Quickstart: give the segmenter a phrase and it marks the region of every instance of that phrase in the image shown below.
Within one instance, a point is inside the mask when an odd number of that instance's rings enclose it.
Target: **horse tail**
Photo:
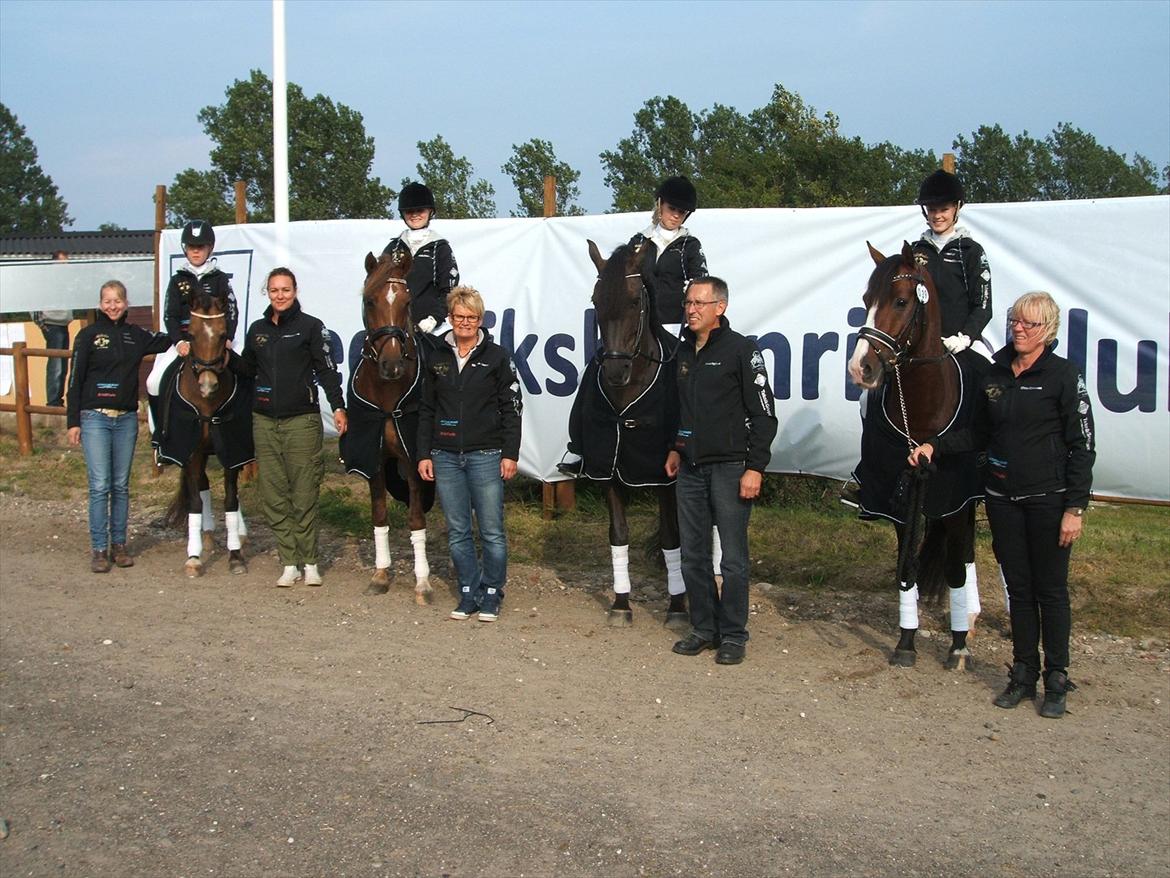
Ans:
[[[186,525],[190,496],[187,479],[185,473],[180,473],[179,485],[175,495],[163,519],[168,527],[175,528]]]

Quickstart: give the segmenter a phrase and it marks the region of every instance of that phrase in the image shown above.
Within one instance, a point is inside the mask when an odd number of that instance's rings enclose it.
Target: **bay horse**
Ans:
[[[362,289],[362,317],[366,332],[360,359],[352,368],[347,409],[351,423],[342,444],[347,470],[364,476],[368,481],[375,543],[375,569],[365,594],[384,594],[389,590],[391,561],[386,491],[406,502],[414,562],[416,604],[427,605],[433,598],[427,554],[425,514],[434,503],[434,486],[423,482],[417,471],[416,427],[420,372],[420,343],[410,317],[411,296],[406,279],[413,260],[408,251],[398,250],[376,258],[368,252],[365,261],[366,278]]]
[[[857,472],[863,513],[893,520],[898,538],[900,603],[900,636],[889,663],[907,668],[916,662],[917,593],[936,602],[949,590],[952,639],[946,667],[965,671],[971,661],[967,641],[969,627],[966,564],[973,560],[975,504],[983,494],[975,454],[954,455],[938,462],[937,469],[924,478],[922,466],[911,470],[906,461],[909,450],[929,438],[967,425],[968,402],[958,361],[944,349],[941,338],[941,307],[932,277],[916,259],[911,244],[905,241],[900,254],[887,258],[867,244],[875,265],[863,299],[868,315],[848,366],[855,383],[870,392],[863,428],[862,459]]]
[[[245,574],[248,569],[241,548],[241,539],[248,534],[239,503],[238,486],[239,468],[254,460],[251,432],[251,403],[245,382],[227,367],[229,359],[227,327],[228,301],[199,289],[191,303],[189,332],[191,336],[188,354],[179,361],[176,381],[166,383],[164,392],[171,395],[165,410],[177,415],[178,430],[166,424],[160,429],[177,433],[159,445],[160,458],[182,465],[180,483],[165,520],[172,526],[179,526],[185,517],[188,531],[186,574],[191,579],[203,574],[202,555],[212,549],[213,518],[211,514],[207,461],[212,452],[219,455],[224,471],[224,503],[230,573]],[[224,438],[229,432],[236,440]]]
[[[629,530],[626,509],[630,487],[651,487],[658,497],[658,541],[666,561],[669,598],[665,622],[669,628],[681,630],[689,626],[681,568],[680,543],[674,480],[665,476],[664,463],[677,417],[677,394],[672,366],[673,353],[654,317],[654,304],[641,276],[642,248],[625,245],[618,247],[606,261],[591,239],[587,249],[599,275],[591,297],[602,342],[582,381],[570,421],[571,443],[582,447],[582,475],[605,483],[605,495],[609,518],[609,540],[614,573],[614,600],[607,613],[609,624],[621,627],[632,625],[633,614],[629,604],[631,585],[628,572]]]

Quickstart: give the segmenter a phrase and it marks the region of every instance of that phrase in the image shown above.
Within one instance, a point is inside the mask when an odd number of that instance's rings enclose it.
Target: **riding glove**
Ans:
[[[966,334],[958,333],[948,337],[944,337],[942,340],[945,347],[950,353],[957,354],[970,346],[971,340]]]

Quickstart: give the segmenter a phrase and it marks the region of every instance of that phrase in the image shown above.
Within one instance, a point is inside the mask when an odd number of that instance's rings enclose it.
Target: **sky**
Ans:
[[[747,113],[767,103],[776,83],[794,92],[820,113],[833,112],[845,135],[945,153],[958,135],[998,122],[1008,133],[1043,137],[1062,121],[1081,128],[1120,153],[1142,153],[1160,169],[1170,163],[1170,0],[1142,2],[682,2],[365,2],[289,0],[286,7],[289,80],[359,111],[377,147],[372,172],[396,190],[403,178],[416,176],[417,142],[441,134],[496,190],[497,215],[507,216],[518,198],[502,168],[515,145],[536,137],[551,141],[558,158],[581,172],[579,203],[592,214],[612,205],[599,155],[632,132],[635,111],[654,96],[674,95],[696,112],[720,103]],[[110,221],[132,229],[154,227],[153,191],[187,168],[208,169],[210,144],[196,118],[201,107],[223,104],[226,88],[255,69],[272,72],[271,4],[267,0],[118,2],[0,0],[0,100],[15,114],[37,147],[40,165],[58,186],[79,231]]]

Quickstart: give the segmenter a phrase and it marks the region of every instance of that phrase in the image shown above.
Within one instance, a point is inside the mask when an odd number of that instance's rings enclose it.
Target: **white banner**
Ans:
[[[1005,310],[1023,292],[1040,289],[1052,292],[1063,312],[1058,351],[1083,367],[1093,401],[1099,443],[1093,489],[1103,495],[1170,501],[1170,196],[1144,198],[967,206],[961,222],[986,249],[992,270],[995,314],[985,335],[994,350],[1006,343]],[[687,225],[702,240],[710,271],[728,281],[731,293],[728,317],[736,330],[757,337],[769,366],[780,420],[770,470],[845,478],[857,461],[861,436],[856,390],[847,379],[846,363],[862,320],[861,297],[873,264],[866,250],[866,240],[888,255],[926,227],[916,207],[700,210]],[[513,356],[523,383],[525,408],[520,469],[525,475],[554,481],[567,438],[567,420],[576,386],[592,349],[590,300],[595,274],[585,242],[592,238],[605,255],[646,226],[648,215],[614,214],[546,219],[436,220],[433,227],[451,242],[464,282],[481,290],[488,310],[484,324]],[[302,305],[340,337],[347,375],[362,328],[360,298],[366,252],[377,254],[403,226],[396,220],[291,223],[287,242],[278,241],[271,224],[218,227],[216,253],[220,267],[231,273],[241,312],[238,343],[266,307],[263,279],[284,252],[297,277]],[[178,230],[163,233],[162,288],[181,259]]]

